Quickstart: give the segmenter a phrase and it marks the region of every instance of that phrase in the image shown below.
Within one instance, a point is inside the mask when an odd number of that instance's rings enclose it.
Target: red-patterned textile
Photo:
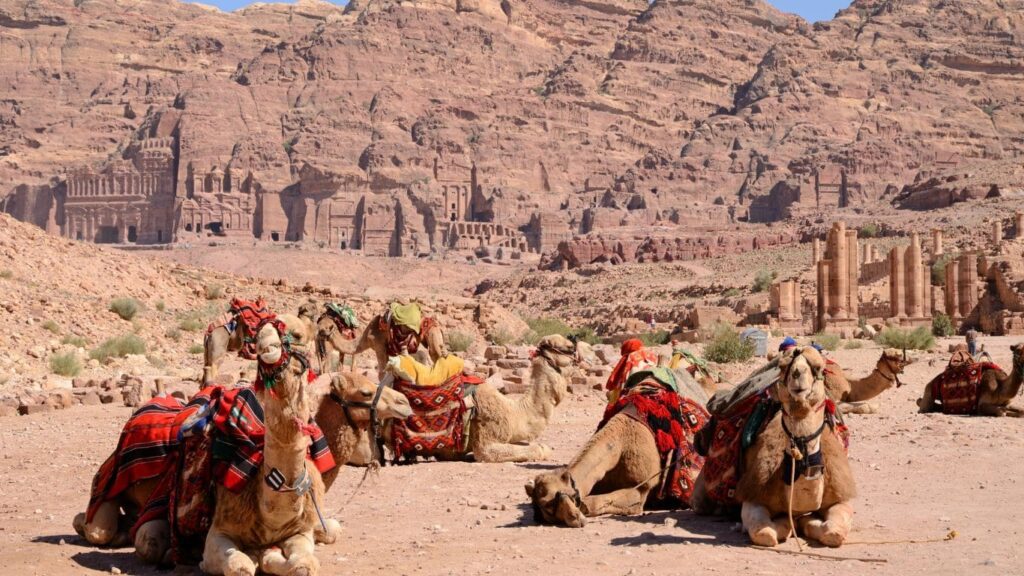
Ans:
[[[238,354],[248,360],[256,359],[256,347],[255,338],[259,329],[265,322],[275,319],[276,315],[270,311],[264,299],[259,297],[254,301],[237,298],[233,298],[230,304],[229,315],[225,317],[228,321],[219,320],[209,325],[207,329],[207,334],[222,326],[228,326],[229,331],[241,330],[242,338],[242,347]]]
[[[961,415],[974,414],[977,409],[979,394],[978,390],[985,370],[1001,370],[997,365],[987,362],[951,365],[929,383],[933,399],[941,405],[941,410],[944,414],[955,415]]]
[[[451,451],[462,452],[468,447],[464,434],[465,420],[468,415],[464,398],[466,385],[478,384],[480,380],[459,374],[437,387],[423,387],[407,381],[397,380],[393,388],[407,397],[414,413],[404,420],[393,422],[390,443],[396,463],[399,459],[417,456],[428,457]]]
[[[697,453],[694,446],[694,435],[707,424],[711,416],[702,405],[689,399],[680,397],[676,392],[663,388],[644,387],[635,388],[606,408],[604,417],[598,427],[598,431],[615,415],[622,413],[644,424],[651,432],[654,437],[663,468],[660,485],[655,495],[660,500],[684,505],[688,504],[697,477],[704,463],[704,458]]]
[[[756,408],[763,403],[762,411],[770,411],[772,415],[777,408],[768,396],[767,390],[748,397],[732,406],[728,413],[715,416],[715,427],[703,469],[705,484],[708,496],[713,500],[725,504],[735,504],[735,490],[738,483],[741,470],[741,459],[743,455],[742,434]],[[756,433],[760,433],[761,428],[770,418],[769,414],[759,425]]]

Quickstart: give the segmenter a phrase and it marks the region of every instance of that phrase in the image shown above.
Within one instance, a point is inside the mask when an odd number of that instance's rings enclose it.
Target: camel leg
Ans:
[[[999,417],[1008,416],[1009,407],[990,404],[979,404],[977,410],[977,415],[982,416]]]
[[[637,515],[642,514],[649,490],[634,488],[627,488],[604,494],[588,496],[583,498],[584,511],[589,518],[602,515]]]
[[[259,555],[260,556],[259,567],[261,572],[267,574],[275,576],[286,576],[288,569],[288,561],[280,547],[273,547],[261,551]]]
[[[317,576],[321,566],[315,555],[314,535],[311,531],[294,535],[283,542],[280,546],[288,560],[288,569],[286,573],[289,576]]]
[[[934,397],[932,391],[932,386],[928,385],[925,388],[921,397],[917,401],[917,405],[919,409],[919,413],[928,413],[936,411],[936,406]]]
[[[753,543],[758,546],[773,547],[786,540],[790,531],[790,525],[787,519],[774,521],[769,510],[762,505],[750,502],[743,502],[741,512],[742,525],[746,528]]]
[[[334,519],[325,519],[326,529],[318,523],[314,530],[315,542],[319,544],[334,544],[340,538],[342,529],[340,522]]]
[[[806,537],[817,541],[828,547],[838,547],[842,545],[852,528],[853,510],[849,503],[843,502],[832,506],[823,512],[824,520],[816,515],[810,515],[799,520],[801,530]]]
[[[136,555],[144,562],[148,564],[163,564],[170,549],[171,536],[169,522],[165,520],[154,520],[144,524],[137,529],[134,543]]]
[[[110,501],[102,503],[90,523],[85,523],[86,513],[77,514],[73,521],[73,526],[77,533],[90,543],[96,545],[104,546],[113,544],[117,540],[120,518],[120,507],[118,501]]]
[[[228,576],[255,576],[257,569],[256,559],[241,551],[231,539],[222,533],[216,528],[211,528],[206,538],[202,560],[199,568],[205,573],[217,576],[221,575]]]
[[[702,470],[696,480],[689,504],[691,509],[698,515],[705,516],[715,515],[719,506],[707,495],[706,481]]]
[[[514,444],[492,443],[476,447],[473,453],[476,461],[486,463],[542,461],[547,459],[551,456],[552,450],[548,445],[530,443],[526,445]]]
[[[843,414],[874,414],[879,412],[879,406],[877,402],[872,402],[863,401],[859,402],[843,402],[838,405]]]

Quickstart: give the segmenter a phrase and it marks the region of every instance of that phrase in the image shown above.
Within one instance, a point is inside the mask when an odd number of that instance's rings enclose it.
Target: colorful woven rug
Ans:
[[[480,383],[478,379],[458,373],[440,386],[421,386],[405,380],[396,380],[394,389],[407,397],[414,413],[403,421],[396,421],[392,426],[390,442],[395,462],[417,456],[427,457],[466,451],[468,444],[468,435],[466,431],[470,414],[467,409],[465,399],[467,388]]]
[[[979,387],[985,370],[1001,370],[997,365],[988,362],[974,363],[952,364],[929,383],[933,399],[940,404],[942,413],[952,415],[961,415],[974,414],[977,409],[979,394]]]

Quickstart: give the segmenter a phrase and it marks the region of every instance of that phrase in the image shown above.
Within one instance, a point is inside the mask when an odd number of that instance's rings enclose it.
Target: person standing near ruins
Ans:
[[[966,332],[966,340],[968,351],[972,358],[976,357],[977,349],[977,341],[979,336],[979,332],[973,328],[972,328]]]

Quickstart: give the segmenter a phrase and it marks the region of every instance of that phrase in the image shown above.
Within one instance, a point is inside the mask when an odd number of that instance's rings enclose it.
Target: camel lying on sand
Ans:
[[[855,496],[856,488],[842,440],[833,432],[824,374],[825,362],[819,353],[810,347],[788,350],[779,360],[782,377],[770,390],[771,397],[781,404],[781,410],[766,426],[744,455],[744,471],[737,486],[736,499],[742,503],[741,517],[743,525],[755,545],[774,546],[786,539],[791,532],[790,514],[804,536],[831,547],[841,546],[851,530],[853,510],[849,502]]]
[[[245,343],[244,327],[238,325],[234,331],[229,331],[227,326],[220,326],[212,328],[206,335],[204,339],[204,364],[203,381],[204,385],[212,384],[216,378],[220,361],[228,353],[241,351]],[[315,334],[314,321],[309,308],[310,304],[304,304],[300,309],[298,315],[284,314],[277,315],[277,319],[281,321],[287,326],[293,345],[306,346],[312,343]],[[315,313],[315,305],[312,312]]]
[[[527,495],[531,498],[537,521],[574,527],[583,527],[586,517],[605,515],[636,515],[642,513],[654,490],[663,483],[664,465],[651,428],[635,416],[637,412],[624,409],[613,416],[595,433],[568,466],[559,470],[539,475],[525,486]],[[692,401],[687,408],[701,411],[705,419],[678,423],[689,432],[684,440],[691,443],[695,427],[706,421],[707,413],[703,407],[709,398],[701,386],[684,370],[675,370],[674,375],[680,397]],[[628,394],[659,394],[665,385],[651,377],[629,389]],[[703,459],[695,454],[682,454],[681,458],[690,463],[685,477],[692,479],[698,475]],[[686,412],[681,412],[682,419],[686,419]],[[685,494],[681,504],[686,505]]]
[[[981,372],[969,406],[965,413],[982,416],[1003,416],[1024,417],[1024,409],[1008,405],[1018,395],[1024,382],[1024,343],[1019,343],[1010,347],[1013,354],[1011,374],[1007,374],[990,364],[981,364],[979,368]],[[925,388],[922,396],[917,402],[920,413],[937,412],[943,411],[943,406],[938,402],[940,393],[935,390],[936,381],[931,381]]]
[[[266,428],[262,461],[253,481],[247,482],[240,492],[234,493],[221,485],[217,486],[214,516],[206,541],[200,568],[208,574],[231,576],[253,576],[259,569],[266,573],[317,576],[320,566],[314,552],[314,532],[318,519],[317,503],[323,503],[324,487],[319,470],[306,459],[311,438],[305,428],[312,418],[313,406],[307,393],[309,363],[298,351],[290,351],[274,323],[268,323],[258,332],[257,345],[260,378],[266,387],[257,393],[263,408]],[[272,486],[274,476],[280,480],[280,486]]]
[[[830,364],[825,370],[825,385],[827,394],[840,408],[845,413],[869,414],[878,412],[877,403],[867,403],[894,386],[900,386],[899,377],[912,361],[907,359],[904,352],[891,348],[884,350],[871,373],[860,379],[849,379],[838,364]]]
[[[347,307],[330,303],[325,306],[324,312],[314,322],[315,333],[315,343],[319,366],[322,373],[334,371],[335,366],[329,365],[335,351],[339,354],[339,367],[344,367],[346,354],[345,350],[350,349],[356,344],[358,323],[354,311]]]

